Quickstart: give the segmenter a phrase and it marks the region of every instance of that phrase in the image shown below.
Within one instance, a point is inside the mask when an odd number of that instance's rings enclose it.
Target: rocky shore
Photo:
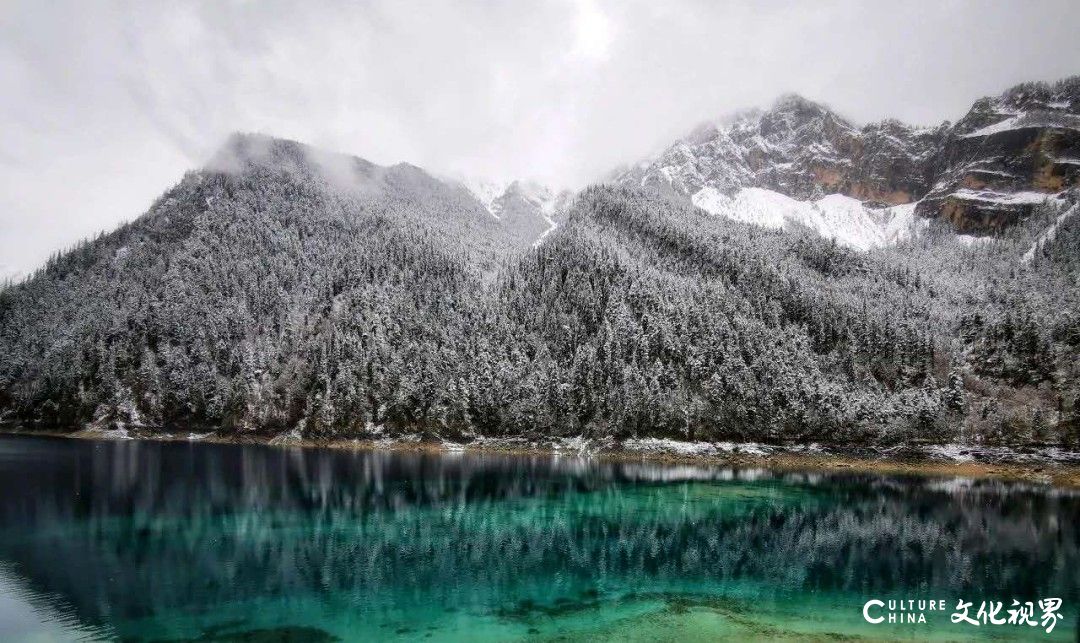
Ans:
[[[715,467],[754,468],[788,471],[839,471],[893,475],[910,475],[966,479],[993,478],[1080,489],[1080,453],[1049,446],[1012,447],[962,444],[919,444],[888,447],[820,444],[778,445],[749,442],[690,442],[651,438],[621,441],[574,438],[529,440],[524,438],[477,438],[468,442],[425,440],[419,434],[380,439],[344,439],[312,440],[291,432],[275,435],[221,435],[213,433],[148,433],[130,429],[120,430],[87,429],[71,432],[9,430],[2,431],[10,434],[43,435],[79,439],[127,440],[137,439],[242,444],[262,444],[273,447],[424,451],[432,453],[487,453],[566,457],[581,457]]]

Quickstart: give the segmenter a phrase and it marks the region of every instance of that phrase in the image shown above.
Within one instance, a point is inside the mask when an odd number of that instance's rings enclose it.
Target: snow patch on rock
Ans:
[[[985,190],[975,190],[967,188],[963,188],[952,192],[949,196],[953,198],[969,201],[1008,205],[1038,205],[1056,197],[1056,194],[1034,191],[1020,191],[1008,193]]]
[[[1070,114],[1065,114],[1057,112],[1034,111],[1032,112],[1021,112],[991,125],[983,127],[961,136],[961,138],[971,138],[984,137],[1003,132],[1028,128],[1041,128],[1080,129],[1080,117]]]

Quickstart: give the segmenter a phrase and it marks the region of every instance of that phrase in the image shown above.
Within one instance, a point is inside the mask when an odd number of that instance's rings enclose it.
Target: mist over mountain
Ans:
[[[484,436],[719,439],[895,443],[913,440],[1066,444],[1080,440],[1080,225],[1075,158],[1080,86],[1075,78],[1052,85],[1025,85],[981,102],[958,124],[916,129],[890,120],[858,128],[817,103],[788,95],[768,109],[699,128],[659,156],[574,196],[521,180],[502,186],[438,177],[410,164],[388,166],[260,135],[234,135],[206,167],[190,172],[135,221],[57,256],[29,279],[0,290],[0,419],[9,426],[71,429],[85,427],[162,432],[361,437],[416,435],[462,440]]]

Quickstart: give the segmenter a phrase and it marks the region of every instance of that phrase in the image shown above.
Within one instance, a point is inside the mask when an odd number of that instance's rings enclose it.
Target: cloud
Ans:
[[[768,104],[780,93],[793,90],[826,102],[858,122],[892,116],[922,124],[958,118],[973,100],[1023,80],[1049,80],[1078,72],[1080,15],[1070,1],[1045,0],[1032,5],[957,1],[883,4],[836,0],[816,2],[551,0],[534,2],[392,0],[145,3],[9,0],[0,14],[0,123],[6,136],[0,159],[0,256],[9,271],[29,271],[57,249],[136,216],[188,169],[203,164],[233,131],[262,132],[358,155],[381,164],[408,161],[440,173],[505,179],[526,178],[575,187],[645,155],[702,121],[748,106]]]

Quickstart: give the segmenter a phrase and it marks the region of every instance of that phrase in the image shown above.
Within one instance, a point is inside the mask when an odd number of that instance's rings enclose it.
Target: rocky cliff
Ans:
[[[922,199],[918,207],[920,215],[945,217],[960,232],[987,233],[1018,223],[1047,197],[1080,184],[1080,77],[1074,77],[1055,84],[1029,83],[1012,88],[1000,96],[978,100],[965,117],[951,127],[936,160],[937,170],[933,187]]]
[[[998,97],[979,99],[961,120],[932,127],[917,127],[889,119],[859,127],[826,106],[795,95],[782,96],[770,109],[744,111],[724,120],[703,124],[655,157],[616,174],[616,182],[688,198],[699,204],[719,202],[716,195],[733,200],[746,188],[766,189],[802,202],[813,202],[833,193],[856,199],[866,208],[864,226],[886,207],[917,203],[914,210],[924,218],[942,218],[950,222],[957,232],[987,235],[1019,222],[1042,202],[1080,183],[1080,75],[1053,84],[1029,83],[1012,88]]]

